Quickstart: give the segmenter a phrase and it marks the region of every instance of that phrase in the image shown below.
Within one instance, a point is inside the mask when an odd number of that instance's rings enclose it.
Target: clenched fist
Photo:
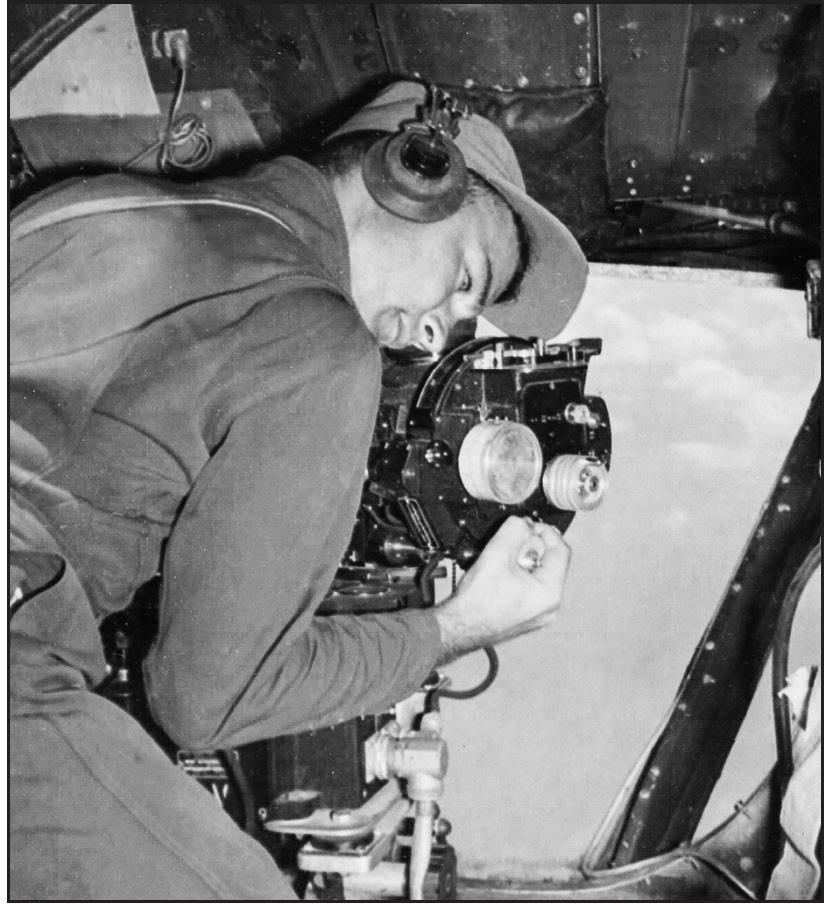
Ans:
[[[571,551],[558,530],[547,524],[513,516],[507,519],[460,582],[454,594],[435,610],[444,648],[443,662],[480,647],[496,643],[540,628],[552,620],[558,611],[571,555]]]

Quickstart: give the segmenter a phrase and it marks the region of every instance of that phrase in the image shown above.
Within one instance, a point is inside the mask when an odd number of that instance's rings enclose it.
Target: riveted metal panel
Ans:
[[[736,193],[764,196],[741,201],[749,208],[779,203],[769,193],[787,198],[800,160],[811,143],[817,146],[805,171],[817,171],[820,92],[820,62],[811,49],[821,30],[811,19],[821,14],[818,5],[738,4],[600,4],[598,8],[602,79],[607,88],[609,104],[606,139],[611,199],[619,201],[656,197],[709,198]],[[792,110],[782,109],[783,98],[794,106]]]
[[[709,4],[694,6],[693,25],[689,40],[683,115],[679,132],[675,171],[679,181],[677,190],[684,197],[717,194],[723,191],[765,188],[771,180],[774,146],[763,113],[769,106],[769,99],[779,80],[779,70],[786,65],[795,26],[803,9],[800,5],[750,4]],[[820,125],[811,123],[817,132]]]
[[[687,43],[691,20],[691,6],[687,4],[599,4],[602,76],[607,87],[609,107],[606,138],[608,169],[611,193],[614,198],[646,197],[660,192],[666,173],[674,159],[677,145]]]
[[[429,79],[455,85],[512,88],[590,87],[598,83],[595,4],[374,4],[392,70],[396,72],[419,73]]]

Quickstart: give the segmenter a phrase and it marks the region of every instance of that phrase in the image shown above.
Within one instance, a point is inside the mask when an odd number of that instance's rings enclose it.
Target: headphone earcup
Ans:
[[[399,217],[418,222],[433,222],[444,219],[457,211],[466,195],[469,181],[466,165],[461,151],[453,141],[441,136],[434,144],[426,133],[409,129],[377,141],[367,152],[362,165],[363,178],[369,193],[378,204]]]

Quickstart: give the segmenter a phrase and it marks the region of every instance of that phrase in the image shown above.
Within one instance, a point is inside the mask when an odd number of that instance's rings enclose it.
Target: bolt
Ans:
[[[517,77],[516,82],[517,86],[522,89],[526,88],[529,84],[529,79],[524,75],[522,74]]]
[[[634,184],[634,179],[632,176],[628,176],[626,179],[627,184],[631,184],[630,185]]]
[[[636,196],[638,192],[637,193],[637,189],[633,188],[629,191],[630,196]]]
[[[631,158],[628,162],[628,166],[632,169],[637,169],[639,166],[639,162],[637,158]]]
[[[692,181],[692,175],[690,174],[685,174],[684,178],[685,182],[689,183],[690,182]]]
[[[213,103],[211,97],[205,97],[201,99],[200,104],[201,108],[205,110],[211,110]]]
[[[452,830],[452,825],[450,821],[442,817],[437,820],[435,827],[435,834],[441,838],[444,838],[450,834]]]
[[[586,16],[583,12],[579,11],[574,14],[573,19],[574,23],[580,26],[586,22]]]
[[[683,185],[682,188],[682,193],[686,194],[690,193],[691,189],[689,185]]]
[[[470,89],[474,87],[475,83],[473,79],[469,78],[466,78],[464,84],[464,88],[466,89]]]
[[[580,65],[574,68],[574,75],[579,79],[585,79],[589,76],[589,71],[588,66]]]

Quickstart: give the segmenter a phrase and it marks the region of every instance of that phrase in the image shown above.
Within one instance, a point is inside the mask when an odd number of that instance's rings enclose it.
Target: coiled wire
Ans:
[[[150,153],[158,151],[158,167],[163,172],[177,171],[192,172],[203,169],[211,162],[214,152],[214,140],[203,120],[193,114],[178,115],[186,84],[187,68],[182,65],[178,70],[172,102],[170,106],[166,127],[160,138],[121,166],[121,170],[131,168]]]

